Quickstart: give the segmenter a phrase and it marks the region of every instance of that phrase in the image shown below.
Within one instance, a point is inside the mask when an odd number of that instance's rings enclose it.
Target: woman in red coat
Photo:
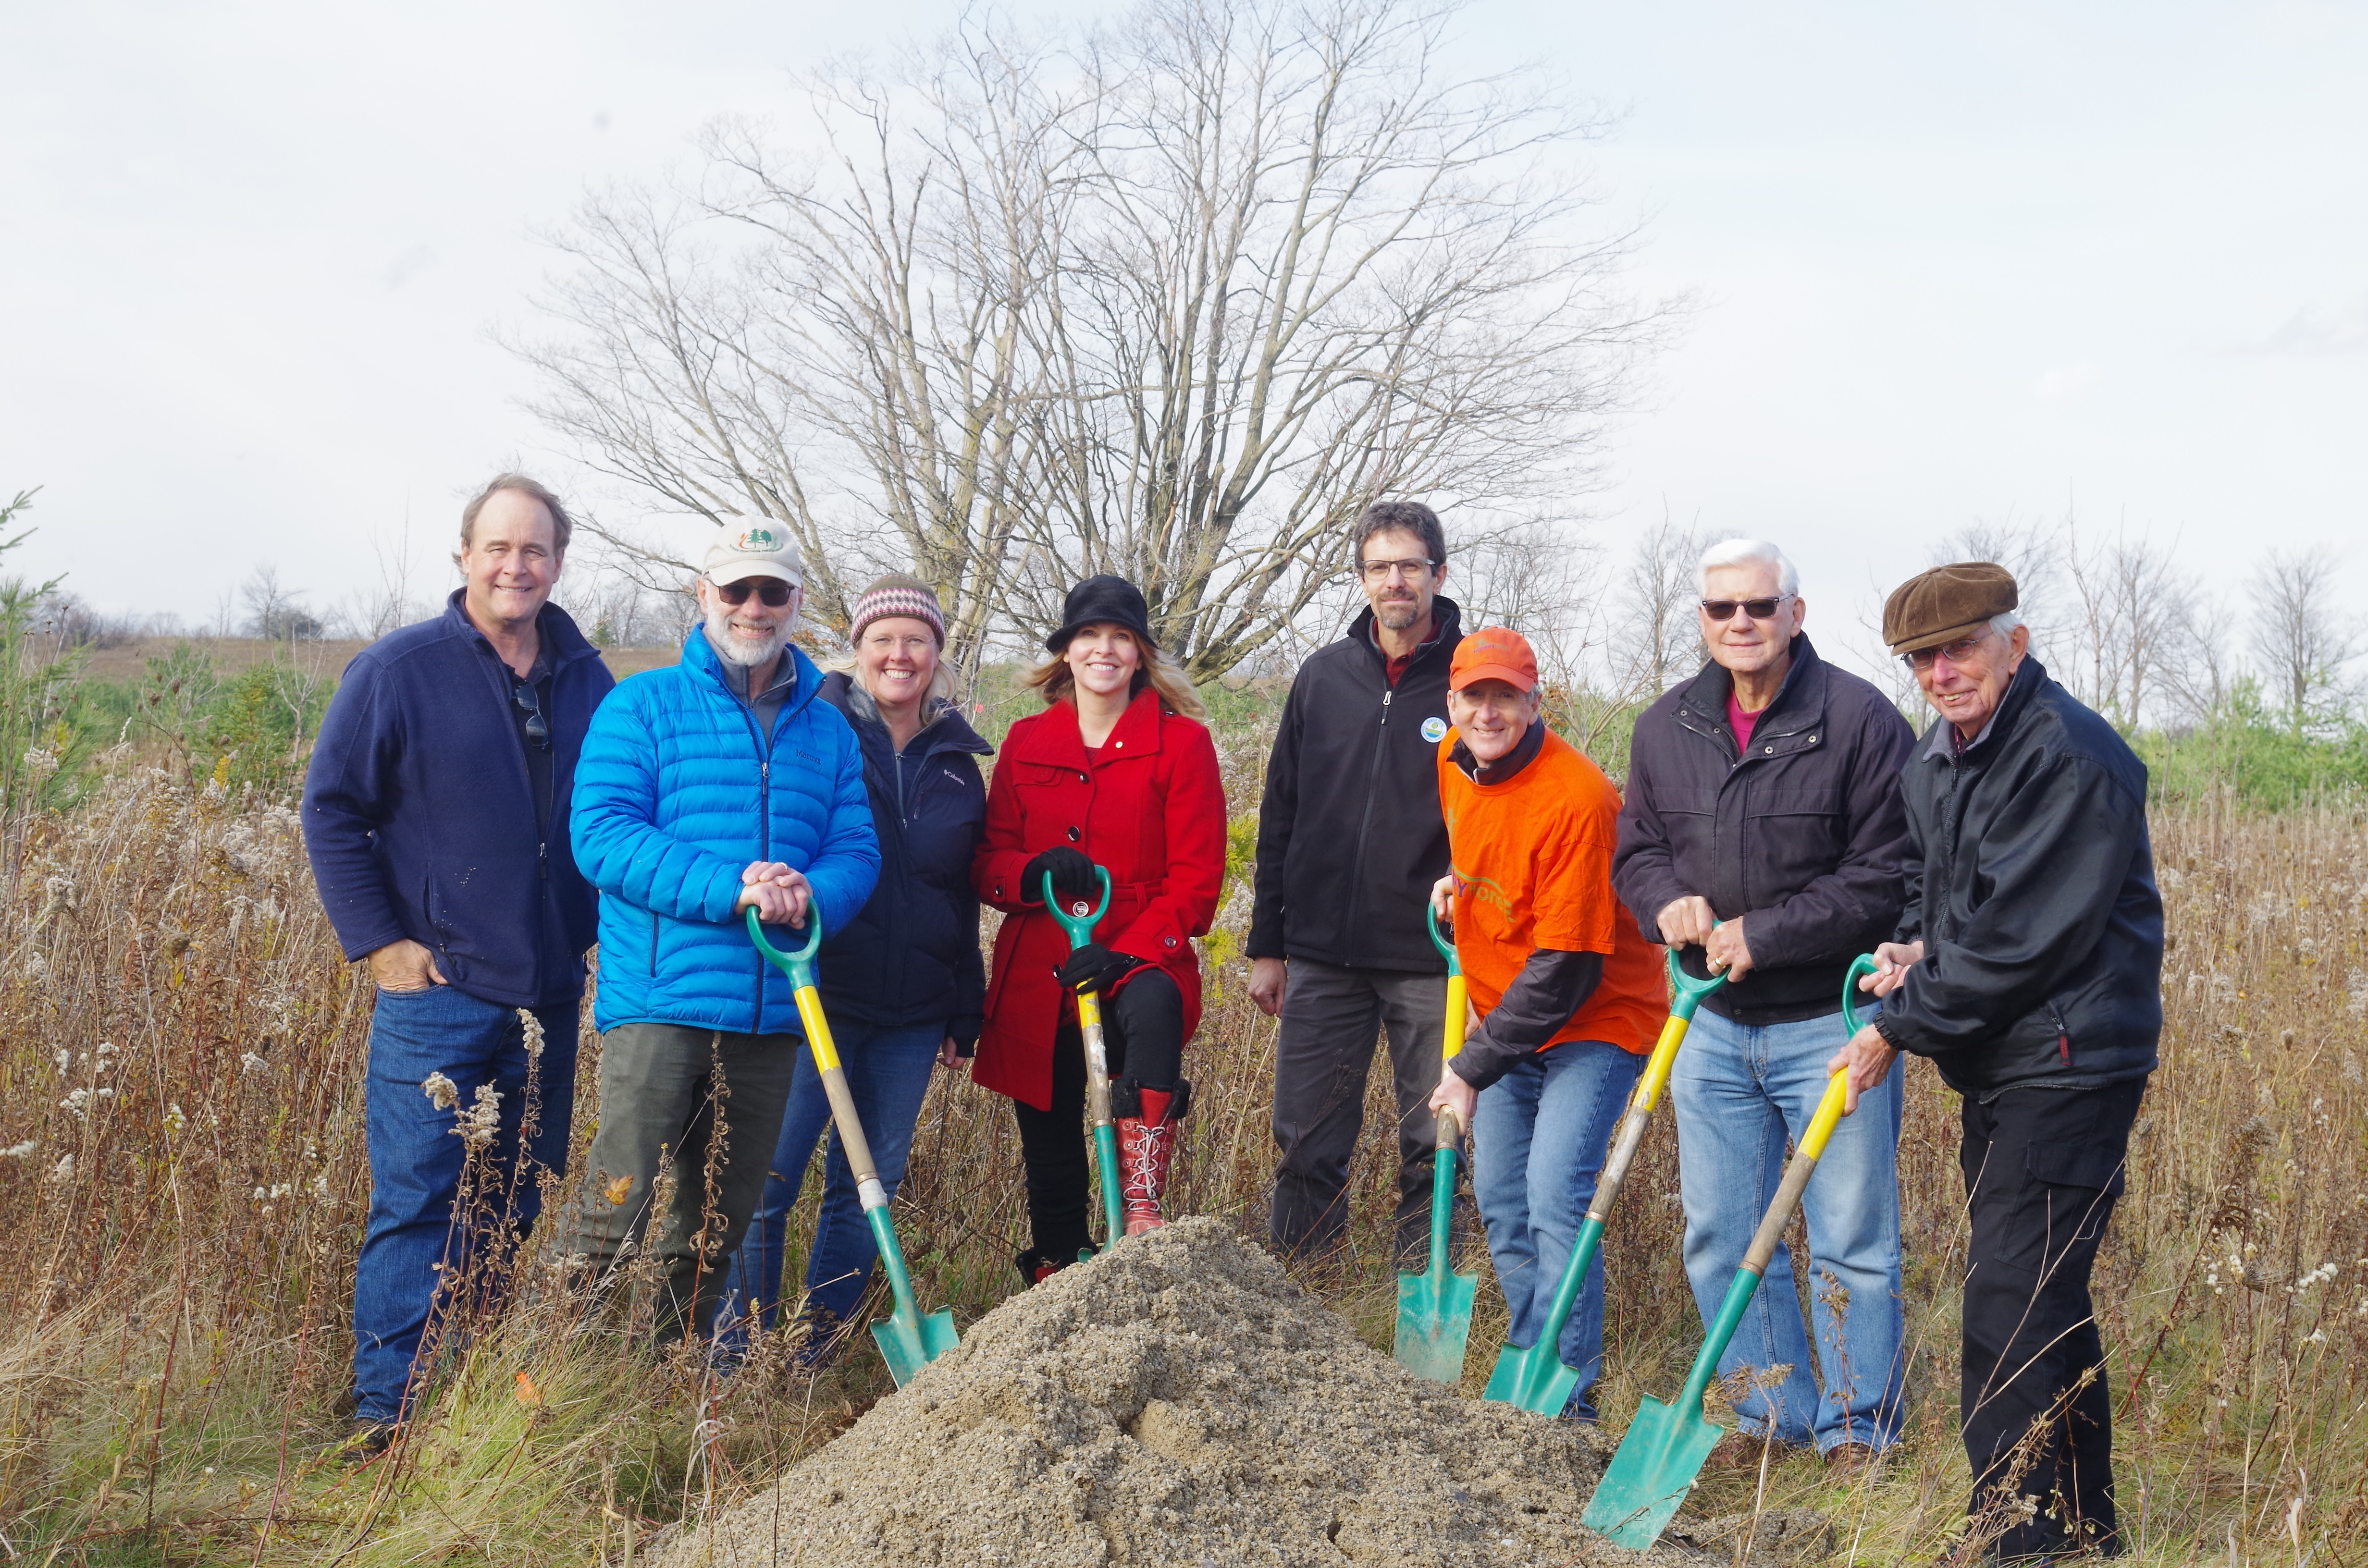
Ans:
[[[1046,640],[1054,657],[1030,675],[1047,708],[1012,725],[994,773],[973,879],[980,897],[1003,912],[973,1075],[978,1083],[1013,1098],[1026,1166],[1031,1243],[1018,1263],[1031,1285],[1088,1249],[1088,1165],[1084,1133],[1085,1065],[1074,993],[1100,992],[1129,1235],[1158,1226],[1178,1122],[1190,1102],[1180,1055],[1201,1016],[1201,979],[1192,939],[1211,928],[1224,868],[1225,809],[1216,755],[1198,701],[1179,667],[1155,646],[1143,594],[1121,577],[1098,575],[1069,591],[1061,628]],[[1096,865],[1110,872],[1112,898],[1088,945],[1070,953],[1067,937],[1041,902],[1047,871],[1062,899],[1099,897]]]

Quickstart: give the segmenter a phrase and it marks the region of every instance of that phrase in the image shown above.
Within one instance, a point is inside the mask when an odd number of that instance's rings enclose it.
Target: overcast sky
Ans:
[[[1618,438],[1599,509],[1608,542],[1660,516],[1779,539],[1802,560],[1816,625],[1857,619],[1943,534],[1977,519],[2078,517],[2169,540],[2217,585],[2236,585],[2263,545],[2368,540],[2368,8],[2328,5],[1612,5],[1478,0],[1461,48],[1484,62],[1537,59],[1624,115],[1591,155],[1609,211],[1649,220],[1633,277],[1640,290],[1695,290],[1702,306]],[[486,334],[515,320],[552,258],[534,241],[590,184],[657,176],[717,112],[783,113],[784,71],[943,27],[956,6],[932,0],[833,7],[709,4],[131,4],[0,8],[0,491],[45,486],[11,569],[52,574],[108,609],[174,609],[197,621],[261,561],[324,608],[365,580],[408,520],[424,556],[453,529],[460,496],[507,461],[567,477],[565,457],[518,405],[529,378]]]

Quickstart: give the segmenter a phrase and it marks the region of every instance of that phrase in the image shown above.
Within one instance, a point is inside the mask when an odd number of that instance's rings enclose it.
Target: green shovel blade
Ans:
[[[924,1315],[920,1312],[903,1252],[885,1205],[867,1210],[866,1217],[886,1272],[895,1305],[891,1316],[875,1322],[871,1330],[897,1388],[903,1388],[924,1366],[959,1344],[959,1335],[949,1309]]]
[[[1698,1399],[1691,1410],[1670,1406],[1646,1395],[1582,1517],[1585,1526],[1617,1545],[1640,1551],[1651,1547],[1693,1486],[1702,1465],[1725,1430],[1702,1416]]]
[[[1476,1274],[1426,1272],[1418,1274],[1401,1273],[1398,1278],[1399,1307],[1394,1350],[1395,1359],[1416,1375],[1453,1386],[1461,1381],[1477,1282]]]
[[[901,1312],[872,1324],[871,1331],[897,1387],[903,1388],[926,1364],[953,1348],[960,1341],[951,1310],[941,1310],[916,1320]]]
[[[1510,1403],[1538,1415],[1559,1416],[1578,1380],[1579,1372],[1561,1363],[1558,1353],[1559,1333],[1527,1349],[1508,1345],[1502,1347],[1484,1394],[1485,1400]]]

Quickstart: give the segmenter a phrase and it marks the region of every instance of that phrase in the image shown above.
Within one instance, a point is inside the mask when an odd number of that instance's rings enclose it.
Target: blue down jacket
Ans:
[[[575,861],[601,896],[596,1023],[603,1031],[629,1022],[664,1022],[733,1032],[801,1032],[789,979],[757,953],[735,910],[744,868],[757,860],[783,861],[808,877],[826,937],[849,922],[873,891],[881,859],[856,737],[838,710],[818,699],[821,673],[792,648],[796,683],[780,709],[768,746],[757,714],[729,686],[702,631],[691,631],[677,666],[646,672],[621,682],[595,715],[576,769],[572,825]],[[777,943],[803,937],[785,929],[772,933]]]

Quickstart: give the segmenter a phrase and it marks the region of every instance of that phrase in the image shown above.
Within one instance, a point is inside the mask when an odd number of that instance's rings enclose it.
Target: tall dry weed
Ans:
[[[652,1310],[646,1287],[589,1313],[548,1252],[579,1188],[560,1186],[498,1313],[458,1313],[438,1336],[425,1411],[392,1460],[359,1469],[336,1463],[352,1266],[368,1193],[359,1107],[370,990],[330,939],[288,808],[220,783],[194,789],[120,757],[85,805],[7,822],[0,853],[0,1556],[73,1562],[574,1562],[619,1560],[674,1517],[733,1504],[857,1417],[888,1383],[861,1340],[819,1380],[793,1376],[784,1335],[760,1340],[746,1369],[723,1379],[689,1351],[657,1359],[640,1348]],[[2368,824],[2355,810],[2247,815],[2220,801],[2157,816],[2157,850],[2171,918],[2164,1060],[2133,1142],[2129,1180],[2099,1273],[2098,1298],[2112,1360],[2124,1515],[2142,1562],[2348,1562],[2368,1539],[2368,1427],[2361,1383],[2368,1323]],[[1803,1459],[1706,1482],[1698,1506],[1748,1520],[1733,1539],[1769,1540],[1787,1510],[1821,1509],[1842,1554],[1873,1563],[1952,1556],[1965,1479],[1954,1436],[1955,1292],[1964,1231],[1952,1105],[1927,1068],[1915,1064],[1903,1157],[1912,1408],[1903,1457],[1846,1488]],[[1010,1256],[1024,1243],[1018,1144],[1006,1102],[942,1074],[926,1103],[897,1215],[923,1297],[973,1320],[1018,1285]],[[1177,1207],[1263,1229],[1271,1026],[1247,1002],[1238,944],[1247,912],[1236,887],[1213,943],[1209,1010],[1187,1065],[1200,1087],[1177,1184]],[[1679,1258],[1673,1138],[1650,1142],[1611,1234],[1608,1418],[1622,1421],[1641,1392],[1673,1390],[1700,1333]],[[1386,1227],[1395,1165],[1385,1073],[1371,1084],[1347,1254],[1306,1280],[1381,1345],[1395,1308]],[[1502,1304],[1485,1291],[1466,1385],[1476,1395],[1502,1332]],[[578,1074],[577,1155],[593,1122],[598,1042],[586,1037]],[[811,1232],[814,1181],[791,1236]],[[1233,799],[1255,799],[1247,762]]]

